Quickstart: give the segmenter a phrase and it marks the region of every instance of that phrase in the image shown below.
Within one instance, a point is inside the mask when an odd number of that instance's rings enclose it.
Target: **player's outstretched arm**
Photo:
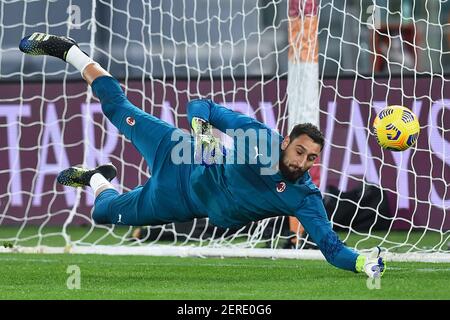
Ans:
[[[193,130],[196,141],[196,151],[200,140],[201,146],[208,145],[207,149],[216,150],[214,153],[220,159],[220,149],[217,142],[212,136],[212,127],[213,127],[231,136],[235,141],[235,146],[239,146],[236,140],[246,136],[247,133],[250,137],[256,137],[249,143],[253,143],[259,148],[263,144],[267,144],[266,150],[270,150],[274,145],[278,146],[278,135],[273,135],[272,130],[260,122],[248,116],[238,112],[233,111],[210,100],[206,99],[199,99],[190,101],[187,107],[189,121]],[[250,163],[260,164],[262,157],[256,158],[255,155],[258,155],[258,149],[255,150],[253,146],[249,146],[248,148],[244,148],[242,153],[236,155],[243,158],[243,161]]]
[[[365,272],[367,276],[372,278],[381,276],[384,272],[386,268],[384,259],[379,256],[380,252],[378,247],[368,256],[359,253],[345,246],[336,233],[332,229],[330,221],[329,221],[319,192],[308,195],[305,198],[301,206],[297,211],[295,215],[300,221],[313,240],[319,247],[319,248],[328,262],[338,268],[355,272]]]
[[[207,122],[222,132],[227,133],[227,129],[233,129],[231,130],[250,128],[270,129],[258,121],[248,116],[238,112],[233,111],[208,99],[197,99],[189,102],[187,107],[188,119],[191,124],[194,118],[198,118]]]
[[[386,263],[384,259],[380,255],[382,250],[378,247],[373,248],[369,255],[366,256],[362,254],[359,255],[356,262],[356,272],[365,272],[370,278],[374,278],[381,277],[386,269]]]

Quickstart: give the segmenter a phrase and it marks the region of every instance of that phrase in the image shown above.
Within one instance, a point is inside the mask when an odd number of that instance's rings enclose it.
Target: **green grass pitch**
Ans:
[[[425,263],[387,262],[388,268],[379,285],[379,289],[368,289],[366,275],[340,270],[323,261],[281,259],[199,258],[57,254],[24,254],[2,253],[0,257],[1,276],[0,281],[0,299],[208,299],[262,299],[266,300],[321,299],[450,299],[450,263]],[[384,232],[373,232],[371,237],[352,235],[346,238],[346,233],[339,233],[350,247],[369,248],[378,245],[389,247],[396,253],[410,248],[423,249],[431,248],[446,250],[449,234],[427,232],[425,237],[421,231],[408,233],[391,231],[387,236]],[[61,227],[50,227],[40,228],[29,226],[23,229],[7,226],[0,228],[0,238],[2,245],[11,242],[15,245],[28,246],[44,245],[53,246],[64,246]],[[130,228],[114,228],[114,234],[100,228],[71,227],[66,230],[73,241],[80,241],[86,244],[114,245],[131,244],[122,238],[130,232]],[[81,273],[81,289],[68,289],[67,282],[70,275],[66,272],[71,265],[77,265]],[[395,245],[400,243],[404,245],[397,250]],[[16,243],[12,239],[22,239]]]
[[[368,289],[366,276],[336,269],[324,261],[271,259],[199,258],[89,255],[61,254],[32,254],[2,253],[0,257],[0,264],[3,275],[0,279],[1,299],[179,299],[183,300],[198,299],[261,299],[265,300],[294,299],[450,299],[450,264],[428,263],[412,263],[388,262],[388,268],[377,289]],[[71,274],[67,273],[70,265],[78,265],[80,272],[80,289],[68,289],[67,282]]]

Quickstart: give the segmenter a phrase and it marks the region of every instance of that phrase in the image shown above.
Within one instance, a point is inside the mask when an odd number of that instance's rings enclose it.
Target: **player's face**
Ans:
[[[304,173],[312,167],[321,150],[320,144],[314,142],[308,135],[304,134],[299,136],[291,141],[288,136],[283,141],[281,146],[282,152],[279,164],[279,168],[282,175],[288,180],[293,182],[302,177]]]

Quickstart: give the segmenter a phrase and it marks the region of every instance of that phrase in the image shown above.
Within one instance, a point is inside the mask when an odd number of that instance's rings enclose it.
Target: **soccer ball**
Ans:
[[[389,106],[380,111],[377,115],[373,123],[373,131],[380,146],[385,149],[395,151],[404,151],[415,144],[419,134],[420,126],[416,115],[410,110],[402,106],[393,105],[395,106]]]

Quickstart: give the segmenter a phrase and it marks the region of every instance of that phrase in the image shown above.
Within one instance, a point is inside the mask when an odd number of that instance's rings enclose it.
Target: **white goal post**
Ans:
[[[450,262],[450,82],[446,73],[450,74],[450,6],[440,1],[420,3],[404,0],[394,4],[383,0],[338,1],[330,0],[234,0],[50,1],[9,0],[0,2],[0,252],[82,253],[323,259],[313,242],[296,222],[286,217],[266,219],[234,231],[215,228],[204,218],[188,223],[146,227],[139,231],[146,236],[136,238],[136,228],[94,224],[91,218],[93,196],[90,189],[76,190],[58,185],[55,178],[59,171],[73,165],[93,166],[110,161],[117,165],[119,176],[112,182],[122,193],[146,182],[149,175],[146,164],[134,148],[101,113],[101,106],[75,69],[53,58],[24,56],[18,49],[19,39],[34,32],[44,32],[69,36],[77,40],[82,48],[120,81],[129,99],[144,110],[176,126],[188,130],[186,103],[193,98],[206,97],[260,120],[285,136],[296,122],[313,122],[325,133],[326,145],[312,173],[323,194],[330,219],[343,242],[361,252],[379,244],[384,249],[388,260]],[[370,127],[377,112],[386,105],[403,105],[415,112],[421,124],[421,132],[416,146],[403,152],[380,150]]]

